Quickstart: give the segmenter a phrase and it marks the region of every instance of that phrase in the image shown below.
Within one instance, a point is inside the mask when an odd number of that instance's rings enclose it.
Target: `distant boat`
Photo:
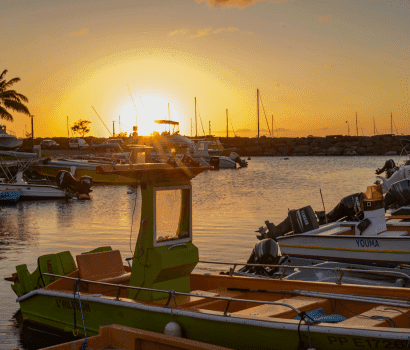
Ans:
[[[14,204],[20,199],[21,195],[21,190],[19,189],[15,189],[11,190],[0,190],[0,204]]]
[[[7,150],[12,150],[22,146],[23,142],[23,139],[17,139],[16,135],[11,135],[6,132],[6,126],[4,125],[0,125],[0,149]]]

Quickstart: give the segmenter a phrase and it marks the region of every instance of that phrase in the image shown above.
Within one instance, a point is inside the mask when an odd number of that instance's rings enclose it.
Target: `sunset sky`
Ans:
[[[163,127],[152,123],[157,119],[168,119],[168,102],[172,120],[179,121],[181,134],[191,135],[191,120],[195,136],[194,98],[197,97],[199,113],[205,132],[209,133],[209,120],[213,134],[226,136],[226,108],[230,119],[230,135],[247,136],[257,136],[256,89],[260,89],[261,96],[260,115],[261,135],[268,135],[264,111],[270,126],[274,115],[274,136],[296,136],[342,134],[356,134],[355,116],[358,112],[359,135],[372,135],[374,131],[373,117],[379,133],[390,133],[390,113],[393,113],[394,133],[410,133],[410,103],[409,86],[410,64],[410,0],[404,0],[163,0],[93,0],[0,0],[0,71],[8,69],[7,80],[18,76],[22,80],[13,87],[29,99],[28,107],[34,116],[36,137],[50,137],[67,136],[67,115],[71,124],[80,119],[91,120],[91,136],[108,137],[109,133],[92,108],[96,110],[111,132],[114,120],[117,133],[119,116],[123,125],[120,130],[130,132],[136,123],[141,135],[148,135],[154,131],[163,131]],[[20,137],[30,128],[30,117],[13,112],[15,122],[3,122]],[[203,135],[202,127],[198,116],[198,135]],[[135,106],[128,91],[128,83]]]

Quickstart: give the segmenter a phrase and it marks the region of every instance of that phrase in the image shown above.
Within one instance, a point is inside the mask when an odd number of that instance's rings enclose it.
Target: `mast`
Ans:
[[[197,105],[196,96],[195,99],[195,122],[196,136],[194,137],[197,137]]]
[[[374,135],[376,135],[376,130],[375,119],[373,116],[374,128]]]
[[[227,139],[229,137],[229,133],[228,120],[228,109],[226,109],[226,118],[227,124],[226,135]]]
[[[393,134],[393,125],[392,112],[391,113],[391,134]]]
[[[191,124],[191,138],[192,136],[192,118],[190,118]]]
[[[257,89],[257,117],[258,133],[258,139],[259,137],[259,89]]]
[[[273,129],[274,131],[273,126],[273,114],[272,117],[272,124],[271,122],[272,128],[272,137],[274,137]]]
[[[119,132],[121,135],[121,127],[120,118],[120,114],[119,116]]]
[[[211,136],[211,123],[209,120],[209,136]]]
[[[168,103],[168,120],[171,120],[171,112],[169,110],[169,101]],[[171,133],[171,124],[168,125],[169,129],[169,133]]]
[[[69,118],[67,115],[67,125],[68,139],[70,137],[69,132]]]
[[[356,114],[356,127],[357,137],[358,135],[358,126],[357,115],[357,111]]]
[[[113,137],[115,137],[115,123],[114,125],[115,121],[113,121]]]

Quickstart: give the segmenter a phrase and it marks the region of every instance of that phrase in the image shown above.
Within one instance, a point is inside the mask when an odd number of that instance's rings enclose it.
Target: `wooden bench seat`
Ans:
[[[369,317],[376,316],[388,317],[395,321],[399,328],[400,328],[404,325],[409,323],[409,318],[400,312],[388,308],[393,308],[402,311],[409,315],[410,309],[404,309],[406,308],[383,306],[378,306],[365,312],[341,322],[337,325],[350,326],[377,327],[389,327],[388,321],[380,318],[380,319],[375,318],[375,320]]]
[[[253,307],[249,308],[236,312],[232,313],[232,316],[239,315],[250,315],[266,317],[283,317],[288,318],[297,316],[297,313],[288,307],[284,306],[268,304],[263,304]],[[329,303],[329,299],[312,298],[310,297],[298,296],[296,297],[281,299],[274,302],[280,303],[287,304],[294,307],[300,311],[310,311],[322,307],[322,308]]]
[[[85,280],[98,281],[108,283],[121,283],[129,281],[130,275],[125,269],[122,260],[121,255],[119,250],[111,250],[102,252],[77,255],[76,257],[78,268],[80,278]]]

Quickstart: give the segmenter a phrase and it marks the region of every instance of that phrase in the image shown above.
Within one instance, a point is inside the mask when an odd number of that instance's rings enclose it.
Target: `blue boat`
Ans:
[[[12,189],[8,190],[1,190],[0,193],[0,204],[13,204],[17,202],[20,199],[21,195],[21,190],[19,189]]]

